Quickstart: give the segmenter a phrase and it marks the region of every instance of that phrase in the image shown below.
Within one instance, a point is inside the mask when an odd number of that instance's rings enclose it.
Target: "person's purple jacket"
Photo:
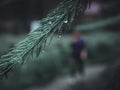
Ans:
[[[72,55],[73,59],[81,60],[80,59],[80,53],[83,52],[81,51],[85,49],[85,44],[83,39],[81,39],[77,40],[77,41],[72,43]]]

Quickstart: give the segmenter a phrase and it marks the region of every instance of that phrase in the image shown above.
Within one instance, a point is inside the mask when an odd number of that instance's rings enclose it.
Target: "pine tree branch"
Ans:
[[[59,6],[49,14],[48,14],[46,18],[44,18],[41,20],[40,21],[42,25],[42,26],[37,29],[34,31],[29,33],[27,37],[22,41],[20,42],[7,54],[1,57],[0,64],[0,77],[2,78],[8,75],[9,71],[10,73],[16,65],[21,65],[28,61],[29,60],[34,59],[34,57],[39,57],[40,54],[42,50],[44,50],[45,47],[48,40],[48,37],[51,37],[57,30],[59,35],[60,34],[61,34],[64,24],[68,28],[70,28],[70,26],[74,19],[76,15],[80,14],[84,14],[83,13],[87,6],[89,2],[89,0],[63,0],[65,1],[61,2]]]

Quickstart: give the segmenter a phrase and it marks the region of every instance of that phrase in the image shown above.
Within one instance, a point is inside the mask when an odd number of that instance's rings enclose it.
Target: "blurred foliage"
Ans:
[[[85,37],[86,39],[86,43],[88,47],[89,59],[91,60],[88,60],[92,63],[101,63],[99,62],[103,63],[107,63],[114,62],[119,58],[120,58],[119,54],[120,52],[120,47],[119,43],[120,45],[119,37],[119,33],[115,34],[117,33],[102,31],[97,31],[95,32],[90,34]]]
[[[75,29],[79,31],[84,31],[84,33],[87,29],[87,31],[91,30],[89,31],[94,30],[98,30],[99,28],[103,28],[110,25],[114,25],[119,22],[120,22],[120,15],[112,17],[111,17],[107,19],[103,20],[105,19],[101,20],[99,20],[95,22],[87,23],[86,25],[86,23],[82,25],[77,25]]]
[[[61,76],[67,74],[69,74],[72,68],[73,68],[70,63],[70,50],[71,52],[70,43],[70,36],[63,36],[61,40],[54,39],[52,43],[46,50],[47,51],[42,52],[40,58],[39,56],[39,60],[35,59],[27,64],[26,64],[21,68],[18,66],[14,72],[7,78],[9,79],[5,79],[0,82],[0,89],[5,90],[10,90],[8,89],[15,90],[22,90],[22,88],[26,88],[35,85],[39,85],[43,86],[51,82],[56,77]],[[119,41],[119,34],[114,33],[110,32],[101,31],[97,32],[99,31],[95,32],[93,32],[88,34],[82,35],[85,37],[83,37],[86,42],[88,53],[88,58],[87,63],[91,64],[96,63],[96,64],[103,63],[108,63],[112,61],[113,62],[119,58],[120,58],[119,55],[120,52],[119,47],[120,42]]]

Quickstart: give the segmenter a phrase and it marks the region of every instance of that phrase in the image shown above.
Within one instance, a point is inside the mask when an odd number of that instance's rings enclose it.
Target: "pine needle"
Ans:
[[[15,68],[15,66],[19,65],[23,65],[25,62],[29,61],[35,57],[37,58],[44,49],[46,45],[47,40],[48,42],[48,37],[54,36],[52,35],[57,31],[58,31],[58,35],[62,30],[64,25],[65,26],[68,28],[70,28],[70,26],[76,16],[76,15],[81,14],[83,13],[89,3],[89,0],[65,0],[61,2],[58,7],[49,14],[48,14],[46,18],[44,18],[41,20],[40,21],[42,25],[42,26],[37,29],[34,31],[29,33],[27,37],[22,41],[18,43],[15,47],[8,52],[9,53],[1,57],[0,64],[0,77],[2,78],[6,77],[9,73],[10,72]]]

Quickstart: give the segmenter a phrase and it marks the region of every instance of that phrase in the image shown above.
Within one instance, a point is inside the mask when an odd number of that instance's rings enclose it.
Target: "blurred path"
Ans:
[[[85,75],[83,79],[83,76],[77,75],[75,77],[69,76],[62,77],[58,78],[52,82],[52,83],[47,86],[40,88],[41,87],[28,89],[26,90],[69,90],[70,87],[77,84],[78,82],[82,82],[86,83],[94,79],[97,79],[99,74],[105,69],[105,66],[88,66],[90,67],[86,67],[85,70]]]

